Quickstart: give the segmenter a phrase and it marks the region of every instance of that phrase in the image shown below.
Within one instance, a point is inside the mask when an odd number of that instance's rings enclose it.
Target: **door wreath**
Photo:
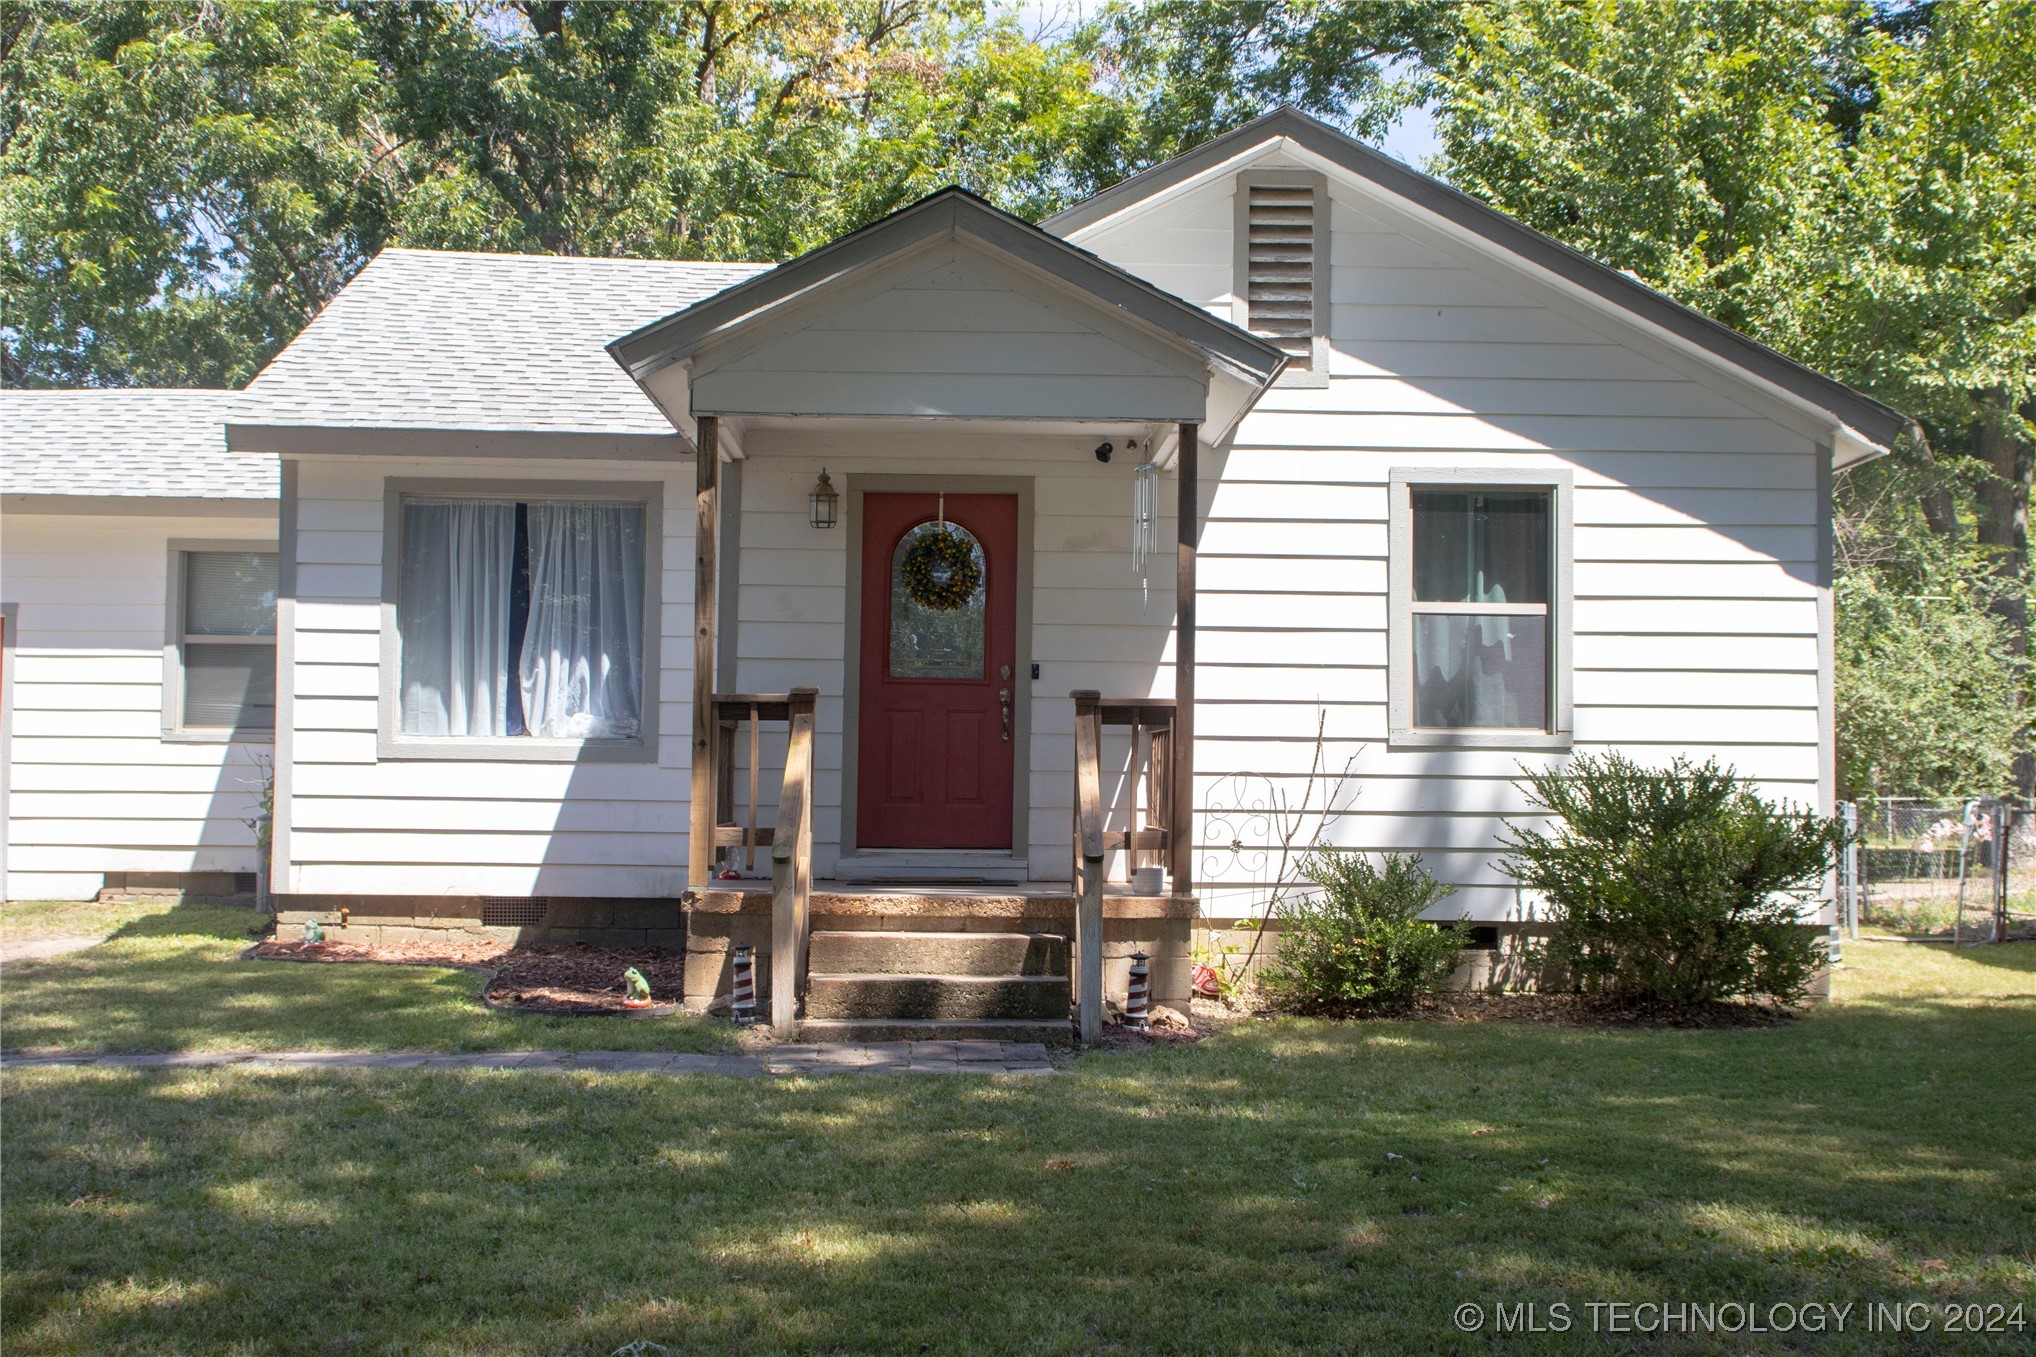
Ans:
[[[982,580],[982,571],[976,560],[972,540],[942,526],[918,536],[908,548],[902,564],[902,581],[910,597],[921,606],[935,611],[955,611],[968,604]]]

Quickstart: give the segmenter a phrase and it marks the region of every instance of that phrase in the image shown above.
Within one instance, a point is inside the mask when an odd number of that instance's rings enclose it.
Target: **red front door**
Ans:
[[[1015,695],[1018,507],[1013,494],[868,493],[864,496],[859,710],[857,839],[859,847],[1008,848],[1012,845],[1014,758],[1011,698]],[[953,540],[944,552],[914,546],[944,530]],[[972,574],[980,580],[962,596]]]

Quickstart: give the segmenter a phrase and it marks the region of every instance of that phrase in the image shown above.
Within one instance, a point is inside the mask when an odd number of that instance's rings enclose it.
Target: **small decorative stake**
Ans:
[[[306,920],[303,926],[303,942],[307,945],[315,946],[324,944],[326,940],[322,927],[316,919]]]
[[[742,1027],[753,1026],[756,1020],[753,955],[751,945],[739,943],[734,950],[733,965],[733,990],[731,1008],[734,1024]]]
[[[1147,1029],[1149,1017],[1149,974],[1147,953],[1134,952],[1131,957],[1127,998],[1122,1021],[1124,1027],[1136,1030]]]
[[[651,1007],[653,1002],[649,983],[640,970],[632,966],[626,969],[623,976],[625,995],[623,1002],[624,1008],[639,1009]]]

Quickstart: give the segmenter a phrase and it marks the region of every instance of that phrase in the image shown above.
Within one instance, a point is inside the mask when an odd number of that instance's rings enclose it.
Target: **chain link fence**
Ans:
[[[1840,869],[1840,929],[1854,937],[1864,931],[1939,938],[1961,944],[2036,936],[2036,815],[1988,797],[1951,802],[1905,798],[1885,798],[1841,805],[1841,812],[1856,829],[1855,844]]]

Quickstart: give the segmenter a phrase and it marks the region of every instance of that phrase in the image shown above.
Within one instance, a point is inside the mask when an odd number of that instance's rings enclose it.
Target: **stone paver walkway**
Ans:
[[[854,1044],[781,1045],[760,1057],[635,1051],[434,1053],[430,1052],[214,1052],[145,1054],[0,1053],[0,1069],[51,1067],[178,1068],[241,1065],[270,1068],[491,1069],[545,1072],[599,1071],[608,1073],[717,1074],[733,1076],[919,1073],[1036,1075],[1054,1073],[1042,1044],[992,1041],[933,1041]]]

